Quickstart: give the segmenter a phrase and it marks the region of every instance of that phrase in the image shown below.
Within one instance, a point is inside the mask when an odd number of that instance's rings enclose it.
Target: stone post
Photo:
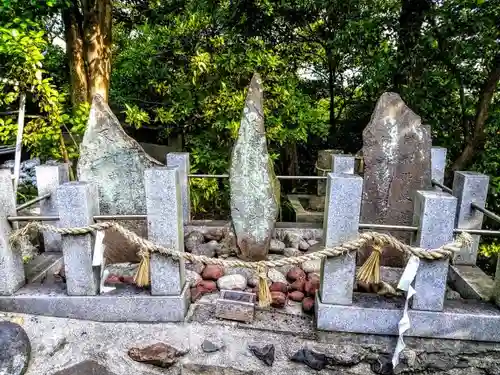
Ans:
[[[99,283],[97,272],[93,269],[92,264],[95,237],[92,233],[81,235],[66,235],[62,236],[62,246],[65,268],[67,294],[73,296],[84,296],[97,295]],[[98,190],[96,185],[86,182],[76,181],[64,183],[57,190],[57,209],[60,217],[59,226],[63,228],[76,227],[83,227],[94,223],[93,217],[99,214],[99,209]]]
[[[324,237],[325,247],[331,247],[356,238],[358,235],[363,179],[357,175],[336,173],[329,173],[327,181],[327,193],[324,217]],[[321,302],[327,304],[350,305],[352,301],[356,264],[356,253],[351,253],[338,257],[328,258],[322,261],[321,274],[320,294]]]
[[[500,256],[497,262],[497,263],[495,275],[494,285],[492,293],[492,299],[495,301],[496,305],[500,307]]]
[[[69,171],[68,164],[60,164],[56,165],[43,165],[35,167],[38,193],[38,197],[50,193],[50,197],[40,201],[40,215],[45,216],[57,216],[58,214],[56,198],[56,193],[58,186],[69,181]],[[59,234],[45,231],[41,234],[43,235],[44,250],[47,252],[62,252],[61,235]],[[59,222],[52,222],[53,225],[58,226]]]
[[[472,202],[483,208],[486,202],[489,182],[489,176],[474,172],[467,172],[457,171],[454,175],[453,188],[453,195],[457,198],[458,202],[455,223],[455,228],[466,229],[481,229],[483,221],[483,213],[471,207]],[[463,248],[460,253],[456,256],[454,263],[457,265],[475,265],[476,261],[480,237],[477,235],[473,235],[473,241],[470,248]]]
[[[25,281],[24,267],[21,254],[12,248],[9,244],[9,238],[12,228],[6,217],[16,215],[16,202],[11,175],[10,169],[0,169],[0,295],[11,295],[24,285]]]
[[[181,197],[180,171],[178,167],[157,167],[145,170],[145,186],[148,223],[148,238],[155,244],[184,252],[184,238],[183,215]],[[151,259],[151,295],[176,296],[182,293],[185,283],[184,259],[175,260],[170,257],[153,253]]]
[[[190,194],[189,179],[188,175],[190,172],[190,166],[189,153],[185,152],[171,152],[166,155],[166,165],[169,167],[179,167],[179,182],[181,190],[181,198],[182,204],[183,220],[185,225],[191,221],[191,213]]]
[[[431,147],[431,179],[436,181],[444,185],[444,178],[446,163],[447,149],[442,147]],[[441,191],[441,188],[435,186],[433,190]]]
[[[454,220],[457,203],[456,198],[444,192],[428,191],[417,191],[415,195],[413,225],[418,226],[418,232],[414,238],[413,245],[419,247],[427,249],[434,249],[451,242],[453,238]],[[445,295],[449,263],[448,259],[444,260],[426,261],[421,259],[417,274],[415,280],[415,286],[416,294],[413,298],[412,308],[415,310],[438,311],[442,311]]]
[[[332,154],[332,172],[335,173],[339,173],[354,174],[355,161],[355,157],[350,155],[338,155],[334,154],[333,156]]]

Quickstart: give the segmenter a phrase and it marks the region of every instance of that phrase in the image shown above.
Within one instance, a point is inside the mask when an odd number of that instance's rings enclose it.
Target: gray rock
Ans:
[[[202,277],[197,273],[191,270],[186,269],[185,272],[186,282],[190,285],[188,286],[193,287],[197,285],[202,279]]]
[[[232,152],[230,164],[230,196],[231,216],[234,229],[237,239],[238,257],[247,260],[262,260],[266,258],[269,249],[269,245],[279,211],[279,183],[275,176],[273,163],[268,154],[264,125],[263,106],[263,90],[260,76],[255,73],[250,84],[237,139]]]
[[[298,249],[299,247],[300,242],[303,240],[301,236],[296,233],[292,232],[286,232],[284,240],[286,247]]]
[[[247,281],[254,277],[256,277],[256,272],[249,268],[241,267],[225,267],[224,275],[240,275],[244,277]]]
[[[201,346],[203,351],[207,353],[211,353],[216,352],[222,349],[224,346],[220,344],[214,343],[213,342],[206,339],[205,339],[202,344]]]
[[[279,272],[278,270],[274,268],[270,268],[267,275],[270,280],[274,283],[275,282],[279,282],[287,284],[287,282],[286,278],[283,273]]]
[[[201,244],[205,243],[205,237],[203,233],[197,231],[193,231],[191,232],[185,236],[184,243],[185,247],[185,251],[190,252],[192,252],[194,248]]]
[[[65,369],[58,371],[52,375],[116,375],[115,373],[111,372],[105,367],[94,361],[90,360],[86,360]]]
[[[462,298],[459,292],[456,291],[451,289],[452,288],[447,287],[446,294],[445,293],[445,298],[449,300],[458,300],[462,299]]]
[[[285,244],[281,241],[274,239],[272,239],[270,243],[269,252],[272,253],[279,254],[283,254],[285,248]]]
[[[29,338],[23,328],[17,324],[8,321],[0,322],[0,375],[21,375],[25,373],[28,367],[31,353],[31,346]]]
[[[98,187],[99,197],[100,213],[108,215],[119,214],[146,214],[146,203],[144,181],[144,171],[149,168],[163,165],[147,155],[139,144],[125,133],[118,120],[101,96],[96,95],[93,100],[87,127],[80,148],[80,155],[77,166],[78,180],[92,182]],[[128,254],[118,261],[119,256],[115,254],[110,262],[136,261],[138,248],[123,240],[122,236],[113,231],[107,231],[104,240],[106,246],[105,255],[109,260],[108,253]],[[146,236],[145,222],[128,222],[124,221],[119,223],[142,236]]]
[[[317,260],[310,260],[303,263],[302,264],[302,269],[307,273],[320,273],[321,267],[321,260],[319,259]]]
[[[210,242],[196,245],[192,250],[191,253],[195,255],[201,255],[209,257],[214,257],[216,253],[216,251],[219,246],[219,245],[216,241],[212,241]]]
[[[422,125],[420,117],[407,107],[398,94],[394,93],[384,93],[379,99],[370,121],[363,133],[364,181],[361,214],[361,222],[380,224],[412,225],[413,215],[413,195],[416,190],[427,190],[431,188],[431,167],[430,163],[431,149],[431,142],[430,129]],[[405,264],[404,255],[396,250],[388,248],[383,251],[381,265],[399,267]],[[409,239],[409,235],[394,231],[393,235],[405,242]],[[365,261],[369,253],[369,249],[358,256],[360,265]]]
[[[325,248],[323,243],[318,242],[318,243],[315,244],[310,246],[306,252],[307,253],[311,253],[323,250]]]
[[[303,251],[307,251],[308,250],[310,246],[307,241],[303,240],[302,239],[299,243],[299,250]]]
[[[306,242],[310,245],[308,246],[313,246],[319,243],[319,241],[312,239],[310,240],[309,240]]]
[[[285,248],[284,251],[284,255],[287,257],[291,257],[303,255],[303,253],[295,248]]]
[[[239,290],[243,290],[246,288],[247,284],[247,280],[244,276],[237,274],[233,275],[227,275],[223,276],[217,280],[217,285],[220,290],[224,289],[227,290],[231,290],[235,289]]]
[[[192,263],[186,262],[185,265],[185,269],[193,271],[201,275],[205,267],[205,266],[203,263],[196,261]]]

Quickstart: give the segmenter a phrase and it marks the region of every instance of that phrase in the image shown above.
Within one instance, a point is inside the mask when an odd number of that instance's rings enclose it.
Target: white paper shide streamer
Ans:
[[[409,302],[412,296],[416,294],[415,289],[411,285],[414,280],[421,260],[415,256],[411,256],[407,264],[399,282],[397,288],[406,292],[406,299],[403,314],[403,316],[398,325],[398,339],[395,351],[392,359],[393,369],[399,364],[399,359],[400,353],[404,350],[405,346],[403,338],[404,333],[411,327],[410,321],[408,313]]]

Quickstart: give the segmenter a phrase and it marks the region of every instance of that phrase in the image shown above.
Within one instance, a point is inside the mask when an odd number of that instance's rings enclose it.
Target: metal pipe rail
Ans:
[[[436,186],[440,188],[444,191],[450,194],[454,193],[452,192],[454,191],[450,188],[444,185],[433,179],[431,182],[433,186]]]
[[[278,175],[277,178],[281,180],[290,180],[294,179],[305,180],[326,180],[328,176],[292,176]],[[229,174],[189,174],[188,177],[191,178],[220,178],[222,179],[229,178]]]
[[[26,202],[16,207],[16,210],[19,211],[26,208],[31,206],[38,202],[42,201],[42,200],[50,198],[51,194],[52,193],[48,193],[43,195]]]
[[[414,226],[395,225],[383,224],[361,223],[359,225],[359,229],[366,230],[366,229],[398,231],[417,232],[418,228]],[[128,220],[132,221],[137,220],[143,220],[147,219],[147,215],[95,215],[93,220],[121,220],[125,221]],[[11,222],[34,221],[59,221],[59,216],[10,216],[6,219]],[[458,229],[454,229],[454,233],[468,233],[473,235],[492,236],[500,236],[500,230],[465,229],[456,228]]]

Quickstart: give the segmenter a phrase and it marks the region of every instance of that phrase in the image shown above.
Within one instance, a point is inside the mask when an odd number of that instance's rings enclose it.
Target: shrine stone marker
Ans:
[[[363,132],[363,153],[365,166],[364,175],[363,197],[361,211],[361,222],[366,223],[401,225],[412,225],[413,215],[413,200],[416,190],[426,190],[431,188],[431,143],[430,128],[421,124],[421,118],[408,108],[399,95],[395,93],[388,92],[383,94],[378,101],[369,123]],[[384,249],[382,257],[382,265],[400,267],[405,264],[403,254],[393,249]],[[394,231],[391,234],[407,243],[411,235],[407,233]],[[368,252],[364,252],[358,259],[360,263],[364,262]]]
[[[108,215],[146,214],[146,203],[144,181],[144,170],[162,164],[149,156],[136,141],[127,135],[121,126],[118,120],[104,100],[100,95],[96,95],[93,100],[86,131],[80,147],[80,156],[77,167],[79,180],[92,182],[98,185],[100,210],[101,214]],[[105,255],[109,263],[114,263],[140,260],[136,256],[137,249],[135,246],[131,246],[116,231],[107,231],[104,240],[106,246]],[[139,234],[145,236],[145,222],[130,222],[119,222]]]
[[[230,202],[232,222],[237,239],[238,257],[247,260],[261,260],[267,257],[269,246],[279,211],[279,183],[276,178],[272,161],[269,157],[264,125],[263,104],[263,90],[260,76],[255,74],[250,83],[237,139],[232,152],[230,164]]]

